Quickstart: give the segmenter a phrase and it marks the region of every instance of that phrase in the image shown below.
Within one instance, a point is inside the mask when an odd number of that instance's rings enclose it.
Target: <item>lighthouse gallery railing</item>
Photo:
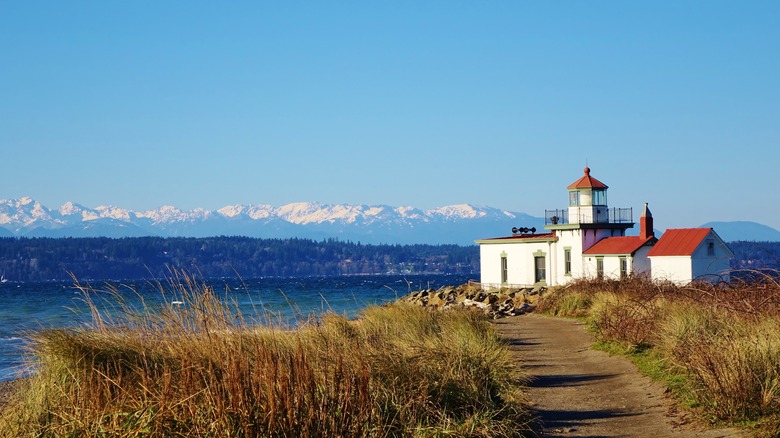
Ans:
[[[545,225],[554,225],[574,223],[594,223],[593,217],[584,213],[580,214],[576,221],[570,223],[568,209],[556,209],[554,210],[545,210]],[[607,223],[633,223],[633,217],[632,208],[607,208]]]

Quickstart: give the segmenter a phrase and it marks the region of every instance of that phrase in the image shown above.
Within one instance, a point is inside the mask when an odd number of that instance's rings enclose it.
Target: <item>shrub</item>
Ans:
[[[693,377],[698,401],[721,419],[732,420],[750,420],[780,412],[780,327],[776,320],[749,321],[732,315],[725,315],[712,310],[686,307],[675,312],[664,325],[662,346],[665,354],[670,357],[675,365],[687,371]]]

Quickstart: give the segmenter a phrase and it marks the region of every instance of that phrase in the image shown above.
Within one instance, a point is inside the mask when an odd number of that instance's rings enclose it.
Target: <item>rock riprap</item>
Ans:
[[[458,286],[446,286],[439,289],[425,289],[413,292],[401,298],[399,300],[431,308],[442,309],[459,306],[471,307],[479,309],[490,315],[495,319],[523,314],[532,311],[535,303],[543,288],[531,288],[503,289],[491,291],[486,291],[476,284],[466,284]]]

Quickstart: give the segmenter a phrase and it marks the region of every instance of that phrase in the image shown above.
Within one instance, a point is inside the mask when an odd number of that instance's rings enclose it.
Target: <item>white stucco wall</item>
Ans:
[[[650,278],[654,281],[671,281],[678,284],[686,284],[692,282],[692,261],[690,256],[656,256],[650,257],[652,274]]]
[[[501,276],[500,255],[503,245],[491,244],[480,244],[480,282],[484,285],[500,285]]]
[[[481,282],[484,288],[517,287],[529,287],[535,285],[535,270],[534,261],[535,253],[542,252],[545,257],[545,267],[548,285],[549,284],[555,258],[553,254],[555,247],[555,242],[539,241],[521,241],[517,240],[504,243],[480,243],[480,256]],[[507,259],[507,283],[501,284],[501,260],[503,254]]]
[[[625,257],[627,261],[627,273],[631,272],[632,261],[630,256],[618,255],[606,255],[602,256],[586,255],[583,257],[585,269],[584,272],[586,278],[594,279],[597,278],[597,258],[603,258],[604,264],[604,278],[617,280],[620,279],[620,258]]]
[[[555,266],[553,270],[550,274],[550,279],[551,285],[562,285],[580,277],[583,271],[582,258],[582,243],[581,230],[577,229],[575,230],[561,230],[557,232],[559,239],[554,246],[555,248]],[[571,275],[566,275],[565,270],[565,249],[569,248],[571,252]]]
[[[729,260],[731,253],[720,240],[711,235],[702,242],[702,243],[696,250],[693,255],[692,262],[692,278],[704,280],[713,282],[724,281],[728,282],[730,278],[729,272],[730,268]],[[707,255],[707,242],[714,242],[714,256]]]
[[[646,275],[649,277],[651,274],[651,264],[650,260],[647,256],[647,253],[651,250],[652,246],[647,245],[642,247],[636,251],[632,259],[632,268],[631,272],[635,275]]]

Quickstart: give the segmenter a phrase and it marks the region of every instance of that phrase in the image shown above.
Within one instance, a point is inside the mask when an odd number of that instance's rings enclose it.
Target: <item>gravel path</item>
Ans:
[[[687,414],[674,410],[672,402],[665,396],[663,386],[640,374],[631,362],[624,358],[590,349],[593,340],[580,321],[529,314],[498,320],[497,329],[508,340],[520,364],[533,380],[529,383],[528,394],[541,423],[540,436],[548,437],[741,437],[750,435],[733,429],[713,430],[695,425]]]

